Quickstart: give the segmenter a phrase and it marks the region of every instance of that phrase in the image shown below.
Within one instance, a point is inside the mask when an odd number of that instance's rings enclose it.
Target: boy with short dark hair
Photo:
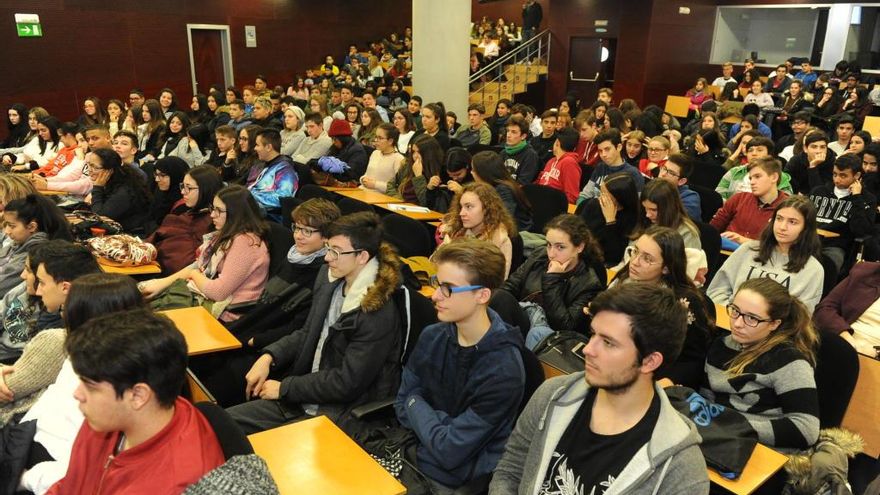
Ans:
[[[505,166],[510,172],[512,177],[518,182],[523,185],[532,183],[537,177],[539,170],[538,155],[528,144],[529,130],[528,125],[521,116],[511,116],[506,122],[506,145],[502,153],[505,159]]]
[[[622,143],[620,131],[613,128],[600,132],[591,139],[596,146],[601,160],[593,171],[591,177],[578,196],[577,201],[579,203],[585,200],[599,196],[601,184],[608,175],[624,171],[632,175],[639,193],[644,185],[644,178],[637,168],[625,162],[621,155]]]
[[[489,495],[504,495],[519,493],[656,493],[709,494],[709,482],[705,462],[699,447],[700,437],[695,426],[672,406],[663,389],[655,383],[655,376],[677,360],[685,339],[689,312],[669,288],[638,282],[618,285],[598,295],[590,305],[590,340],[582,350],[585,360],[584,372],[548,379],[536,391],[519,417],[492,478]]]
[[[224,455],[211,425],[191,403],[179,396],[185,380],[187,349],[183,336],[170,320],[144,308],[94,318],[67,336],[65,346],[73,367],[81,382],[74,395],[85,418],[72,449],[66,476],[48,490],[50,495],[93,493],[129,493],[147,488],[156,493],[178,493],[224,462]]]
[[[432,258],[438,268],[433,281],[436,288],[432,296],[440,322],[424,328],[403,372],[401,384],[395,403],[397,417],[401,425],[412,430],[418,439],[416,454],[419,468],[435,485],[439,493],[449,493],[473,480],[486,476],[494,471],[514,423],[524,390],[525,373],[521,355],[523,343],[521,333],[502,320],[489,306],[491,295],[504,282],[505,260],[500,250],[489,242],[471,239],[440,246]]]
[[[692,160],[686,155],[679,153],[669,156],[662,167],[660,167],[658,178],[668,182],[677,188],[679,192],[683,206],[689,217],[696,222],[702,222],[700,197],[698,193],[690,189],[687,183],[690,176],[693,171],[694,167]]]
[[[462,146],[467,148],[476,144],[485,145],[489,145],[491,142],[492,135],[488,125],[485,121],[483,117],[485,113],[485,107],[479,103],[473,103],[468,106],[467,118],[468,116],[468,125],[462,125],[456,133],[454,137],[460,142]]]
[[[828,137],[823,131],[816,129],[807,132],[803,141],[803,153],[793,156],[786,165],[786,170],[791,176],[793,191],[800,194],[808,195],[811,190],[811,186],[831,182],[833,165],[837,155],[828,146]],[[810,184],[810,174],[809,170],[814,168],[818,173],[818,184]]]
[[[553,157],[547,161],[543,170],[536,181],[537,184],[547,186],[564,192],[569,203],[577,202],[581,176],[581,169],[577,161],[577,156],[575,152],[578,140],[578,132],[571,128],[565,128],[556,133],[557,137],[553,147]]]
[[[777,188],[782,173],[779,161],[769,156],[754,159],[747,165],[752,192],[740,192],[733,195],[715,214],[709,223],[722,234],[722,249],[734,250],[745,241],[758,239],[772,218],[776,207],[789,195]]]
[[[400,261],[393,248],[382,241],[382,226],[376,213],[360,212],[342,217],[328,227],[325,259],[327,264],[318,275],[313,291],[313,302],[306,321],[300,329],[266,347],[246,376],[246,397],[255,399],[227,410],[248,434],[323,414],[342,426],[352,421],[350,411],[359,405],[393,396],[399,385],[402,338],[398,310],[392,296],[400,284]]]
[[[847,254],[855,238],[874,235],[876,231],[874,221],[876,216],[877,200],[875,196],[863,188],[862,180],[863,176],[862,160],[855,154],[845,154],[835,159],[832,182],[816,185],[811,191],[809,197],[816,206],[818,227],[841,235],[834,238],[822,237],[823,253],[833,260],[839,272],[843,265]],[[808,172],[815,178],[812,182],[818,182],[818,173],[814,168]]]
[[[530,139],[530,144],[537,154],[539,162],[545,164],[554,156],[553,151],[554,146],[557,136],[556,131],[558,115],[557,110],[546,110],[541,116],[540,121],[541,132]]]

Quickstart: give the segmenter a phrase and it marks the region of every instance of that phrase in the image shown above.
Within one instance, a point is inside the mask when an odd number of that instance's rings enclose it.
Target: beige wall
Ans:
[[[471,0],[412,0],[413,58],[416,61],[413,74],[413,88],[414,94],[421,96],[425,103],[442,101],[447,109],[455,112],[459,115],[466,115],[468,100],[469,55],[470,51],[469,39],[471,16]]]

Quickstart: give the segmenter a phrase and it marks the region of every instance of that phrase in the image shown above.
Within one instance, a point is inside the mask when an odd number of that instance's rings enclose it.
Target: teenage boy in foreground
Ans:
[[[396,414],[401,425],[412,430],[418,438],[417,457],[419,469],[432,480],[437,494],[453,493],[456,488],[492,473],[502,454],[522,398],[525,376],[521,353],[523,342],[520,331],[506,323],[488,306],[492,292],[504,281],[505,260],[500,250],[491,243],[478,240],[465,240],[442,246],[432,257],[437,266],[437,274],[433,281],[436,289],[432,297],[440,322],[424,329],[404,369],[395,405]]]
[[[709,494],[709,483],[704,459],[698,445],[701,440],[695,426],[674,409],[663,390],[654,381],[654,376],[664,364],[675,362],[683,345],[687,323],[687,310],[670,290],[652,284],[633,283],[620,285],[597,296],[589,306],[592,316],[590,340],[584,348],[585,372],[546,380],[532,397],[516,424],[490,486],[490,495],[525,493],[549,494],[554,493]]]
[[[115,313],[92,319],[67,337],[65,348],[81,383],[73,394],[85,418],[72,449],[66,476],[50,488],[47,494],[122,493],[179,493],[211,470],[224,463],[224,456],[212,427],[194,406],[179,396],[185,378],[187,347],[183,337],[171,321],[144,309]]]

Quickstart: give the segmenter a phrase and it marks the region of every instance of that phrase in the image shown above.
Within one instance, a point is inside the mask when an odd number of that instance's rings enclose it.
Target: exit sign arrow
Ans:
[[[42,37],[41,25],[37,23],[17,23],[17,32],[19,37]]]

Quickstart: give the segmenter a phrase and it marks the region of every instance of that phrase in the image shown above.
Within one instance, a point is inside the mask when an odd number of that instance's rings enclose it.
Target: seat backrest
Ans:
[[[524,242],[521,236],[519,234],[510,237],[512,249],[511,267],[509,272],[513,273],[525,261],[524,248]]]
[[[331,192],[326,190],[317,184],[312,183],[300,186],[296,194],[296,197],[304,201],[314,198],[323,198],[335,203],[336,201],[336,196]]]
[[[306,164],[294,162],[294,168],[297,173],[300,189],[306,185],[316,185],[312,176],[311,172],[311,168]]]
[[[706,287],[712,279],[719,268],[720,262],[721,238],[719,233],[711,224],[699,222],[697,225],[699,230],[700,236],[701,246],[706,255],[708,267],[708,272],[706,276]]]
[[[362,201],[346,197],[342,197],[337,203],[338,206],[342,215],[347,215],[353,213],[364,211],[372,212],[374,211],[372,206]]]
[[[689,184],[690,189],[696,192],[700,197],[702,221],[707,223],[710,222],[715,213],[723,206],[723,200],[720,194],[716,191],[712,189],[694,184]]]
[[[384,228],[385,240],[396,247],[400,256],[406,258],[414,256],[421,256],[428,257],[432,254],[434,243],[430,232],[423,223],[396,213],[392,213],[383,217],[382,222]]]
[[[295,197],[280,197],[281,211],[281,224],[288,228],[292,228],[292,221],[291,214],[294,209],[304,202],[303,199]]]
[[[538,387],[544,382],[545,378],[544,369],[536,355],[524,345],[520,350],[525,372],[525,379],[524,393],[519,407],[518,412],[521,413]]]
[[[516,297],[506,290],[495,290],[492,295],[488,306],[499,315],[503,321],[518,328],[521,332],[524,339],[531,327],[531,323],[528,316],[520,305]]]
[[[822,332],[820,336],[820,343],[817,354],[817,363],[815,371],[815,377],[817,392],[819,400],[819,415],[821,428],[836,427],[840,425],[849,404],[859,376],[859,360],[857,351],[851,345],[838,335],[826,332]]]
[[[253,454],[254,450],[242,429],[230,415],[221,407],[216,404],[209,402],[199,402],[194,405],[202,414],[212,426],[224,455],[227,460],[233,456]]]
[[[568,202],[566,196],[563,192],[553,188],[536,184],[528,184],[523,186],[523,191],[532,206],[533,218],[533,225],[530,231],[536,233],[542,233],[545,225],[549,220],[556,216],[567,212],[568,206]]]
[[[288,253],[293,244],[293,236],[291,230],[281,224],[274,222],[267,222],[269,229],[267,242],[270,257],[269,274],[278,273],[282,265],[286,262]]]
[[[395,294],[395,300],[403,317],[404,334],[403,351],[401,364],[405,364],[414,348],[423,329],[428,326],[438,322],[436,311],[431,300],[419,292],[403,285]]]
[[[837,266],[831,258],[824,254],[820,253],[817,258],[823,268],[824,275],[822,297],[823,299],[838,283],[839,272]]]

